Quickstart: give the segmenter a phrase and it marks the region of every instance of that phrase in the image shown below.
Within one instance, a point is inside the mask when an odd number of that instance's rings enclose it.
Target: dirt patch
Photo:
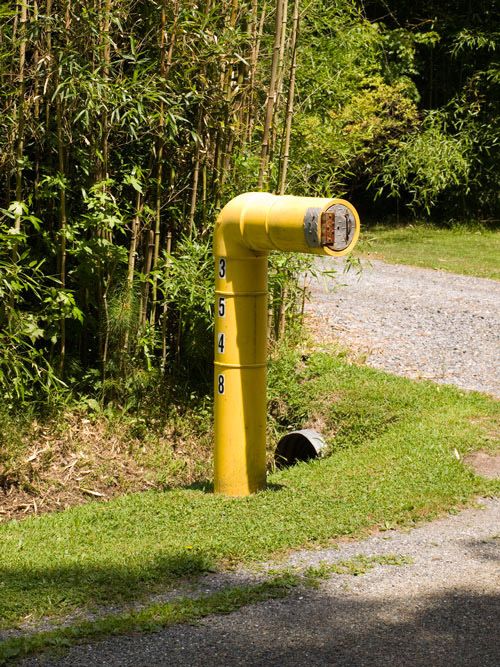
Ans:
[[[79,414],[66,414],[59,424],[42,425],[34,421],[20,439],[18,450],[0,466],[0,522],[14,518],[19,519],[34,514],[63,509],[92,500],[106,500],[127,489],[137,490],[152,482],[135,454],[139,448],[132,438],[127,438],[125,429],[110,429],[105,419],[91,420]]]
[[[34,420],[19,437],[16,446],[6,447],[0,460],[0,523],[13,519],[21,519],[31,515],[60,510],[91,501],[105,501],[124,493],[189,485],[206,479],[210,469],[211,451],[211,433],[194,419],[173,421],[162,426],[139,420],[108,419],[105,415],[96,415],[90,419],[85,413],[67,412],[56,422],[41,425]]]
[[[492,454],[483,451],[479,451],[468,455],[464,458],[464,462],[472,468],[476,474],[489,479],[500,479],[500,453]]]

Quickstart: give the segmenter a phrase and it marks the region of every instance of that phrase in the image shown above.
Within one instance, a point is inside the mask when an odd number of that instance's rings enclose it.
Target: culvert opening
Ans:
[[[317,432],[310,429],[303,429],[305,430],[291,432],[282,437],[278,443],[275,453],[275,461],[277,468],[282,469],[293,465],[299,462],[306,462],[321,456],[325,449],[326,445],[321,435]]]

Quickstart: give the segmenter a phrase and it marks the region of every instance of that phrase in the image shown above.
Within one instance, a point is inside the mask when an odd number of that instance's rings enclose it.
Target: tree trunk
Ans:
[[[266,13],[266,2],[263,3],[260,20],[257,20],[257,14],[258,4],[255,0],[255,22],[256,30],[254,38],[252,40],[252,48],[250,66],[249,99],[248,111],[246,129],[246,142],[249,143],[252,138],[254,124],[256,115],[254,111],[255,103],[255,85],[257,74],[257,68],[261,41],[263,33],[264,24]]]
[[[196,147],[195,154],[193,176],[189,217],[189,235],[191,238],[194,228],[194,224],[197,200],[198,192],[198,186],[201,158],[201,146],[202,140],[201,136],[202,132],[203,114],[203,107],[200,105],[198,112],[197,133]]]
[[[288,13],[288,0],[284,0],[281,35],[277,77],[273,116],[272,128],[269,149],[269,163],[273,162],[277,140],[277,123],[275,119],[278,117],[280,109],[283,92],[284,67],[285,59],[286,32]]]
[[[147,237],[147,243],[145,256],[144,279],[142,295],[141,318],[141,326],[144,327],[148,320],[147,314],[149,297],[150,277],[151,270],[154,251],[154,230],[149,230]]]
[[[66,192],[65,163],[63,129],[63,113],[61,95],[58,93],[56,99],[57,146],[58,158],[58,167],[60,180],[59,193],[59,236],[60,240],[59,253],[59,278],[62,291],[66,288],[66,255],[67,239],[66,241],[67,227]],[[66,336],[65,317],[62,315],[60,325],[60,371],[63,373],[66,349]]]
[[[103,60],[104,64],[103,71],[103,77],[106,84],[109,81],[111,54],[110,43],[110,32],[111,14],[112,0],[105,0],[104,14],[103,19]],[[107,107],[105,104],[102,120],[102,150],[103,172],[104,179],[107,180],[109,176],[109,121],[108,116]]]

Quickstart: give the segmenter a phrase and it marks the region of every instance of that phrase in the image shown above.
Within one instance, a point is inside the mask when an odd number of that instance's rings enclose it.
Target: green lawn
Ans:
[[[385,225],[380,225],[363,230],[361,240],[358,246],[358,254],[379,258],[392,263],[398,263],[443,270],[486,278],[500,279],[500,231],[489,231],[482,229],[468,229],[464,227],[445,229],[423,224],[400,227]]]
[[[5,628],[27,618],[63,614],[77,608],[139,599],[152,590],[164,589],[186,576],[234,563],[262,559],[294,547],[322,543],[346,535],[360,535],[374,527],[408,525],[471,501],[476,495],[497,492],[500,484],[479,479],[456,458],[473,449],[494,447],[495,418],[499,416],[498,403],[485,396],[425,382],[416,383],[323,354],[315,354],[293,369],[291,357],[284,354],[273,377],[286,377],[289,390],[281,398],[289,403],[289,418],[306,412],[321,417],[333,450],[328,458],[270,475],[269,490],[241,500],[214,496],[207,487],[126,495],[106,503],[96,502],[61,512],[0,525],[0,618]]]

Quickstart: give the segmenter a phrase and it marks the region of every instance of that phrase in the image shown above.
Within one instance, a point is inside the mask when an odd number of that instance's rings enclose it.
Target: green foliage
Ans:
[[[453,135],[446,132],[444,118],[439,114],[430,114],[423,123],[423,129],[400,142],[396,149],[390,147],[385,151],[383,167],[374,179],[374,183],[380,183],[379,195],[386,189],[392,197],[400,198],[407,192],[409,196],[408,205],[417,216],[423,212],[429,214],[444,193],[449,194],[450,190],[461,190],[466,195],[469,191],[469,177],[471,165],[469,156],[471,148],[466,133]]]
[[[394,70],[394,58],[398,57],[401,63],[406,60],[406,71],[418,89],[420,108],[424,121],[419,132],[422,137],[410,136],[395,153],[387,151],[388,163],[380,174],[375,175],[388,186],[384,192],[384,198],[391,193],[415,211],[415,200],[422,196],[422,209],[446,220],[451,215],[457,218],[480,217],[484,219],[498,219],[499,203],[499,160],[498,139],[499,129],[498,48],[500,31],[499,14],[488,0],[478,0],[472,11],[470,2],[460,0],[456,2],[420,3],[369,0],[365,5],[368,18],[375,20],[385,15],[383,30],[388,60],[386,72]],[[403,161],[402,170],[397,169],[399,158]]]
[[[417,54],[417,45],[424,45],[432,47],[440,41],[440,36],[436,31],[416,32],[401,28],[388,30],[381,26],[381,49],[386,60],[384,74],[389,82],[394,83],[404,84],[412,99],[417,102],[421,100],[417,87],[412,77],[418,76],[419,72]]]
[[[295,329],[300,329],[302,322],[302,312],[306,296],[306,289],[304,283],[304,277],[308,271],[314,271],[312,257],[293,253],[272,253],[269,258],[269,272],[268,283],[272,329],[269,333],[271,341],[281,341],[286,331],[289,337],[293,335]]]
[[[308,417],[308,405],[304,402],[303,389],[303,384],[306,368],[304,364],[298,366],[296,352],[293,346],[285,345],[278,346],[277,354],[273,355],[269,369],[268,384],[268,412],[272,420],[272,424],[277,432],[281,429],[293,430],[301,427]]]
[[[52,393],[56,394],[63,386],[52,363],[45,353],[44,344],[52,344],[58,339],[54,326],[63,318],[81,320],[81,311],[77,308],[72,294],[53,286],[47,286],[46,279],[42,271],[42,262],[31,259],[26,245],[27,237],[0,221],[0,389],[3,403],[11,409],[27,400],[43,403]]]
[[[391,154],[406,134],[415,131],[419,124],[416,106],[407,96],[404,84],[388,85],[379,77],[374,77],[339,110],[330,109],[325,120],[312,114],[299,115],[296,120],[294,137],[305,165],[299,160],[292,168],[294,189],[302,193],[310,192],[318,195],[328,192],[338,195],[344,194],[354,183],[365,180],[380,171],[385,149]]]
[[[256,189],[275,28],[274,5],[264,2],[137,3],[130,0],[93,5],[83,0],[54,0],[43,11],[32,3],[0,4],[0,185],[2,201],[0,325],[2,386],[11,401],[46,397],[61,382],[98,400],[128,404],[131,393],[145,394],[162,379],[170,386],[207,385],[211,355],[212,280],[209,239],[219,208],[236,193]],[[286,192],[311,195],[348,195],[362,211],[406,206],[421,214],[497,217],[499,202],[498,24],[487,3],[472,16],[464,1],[425,4],[419,10],[411,3],[313,0],[301,5],[293,121]],[[273,340],[281,338],[301,311],[303,295],[299,276],[306,265],[301,260],[276,256],[271,259],[270,328]],[[291,74],[291,14],[289,10],[270,137],[270,190],[282,172],[286,110]],[[28,23],[20,20],[25,7]]]
[[[214,264],[211,239],[184,237],[179,241],[176,254],[171,257],[165,256],[159,272],[161,290],[168,308],[175,314],[178,325],[177,343],[178,347],[176,360],[180,371],[185,377],[208,383],[212,373],[211,363],[213,351]]]

